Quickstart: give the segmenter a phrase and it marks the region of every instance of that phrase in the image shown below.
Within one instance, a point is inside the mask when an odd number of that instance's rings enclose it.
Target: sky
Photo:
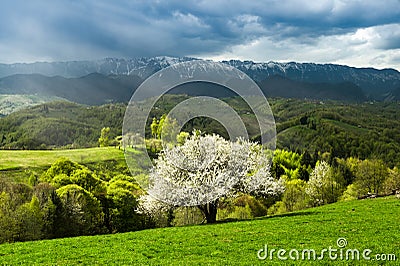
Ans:
[[[128,58],[160,56],[187,56],[219,60],[239,59],[260,62],[276,61],[281,62],[305,62],[341,64],[358,67],[392,68],[400,70],[400,0],[362,0],[358,1],[334,0],[271,0],[263,1],[227,0],[145,1],[124,0],[114,1],[92,0],[1,0],[0,5],[0,63],[48,61],[93,60],[109,57]]]

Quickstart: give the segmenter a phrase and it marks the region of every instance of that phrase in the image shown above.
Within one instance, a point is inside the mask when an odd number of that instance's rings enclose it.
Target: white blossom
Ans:
[[[155,166],[150,172],[148,194],[141,199],[142,207],[150,212],[161,208],[165,205],[176,206],[196,206],[213,201],[221,197],[225,197],[239,192],[252,193],[263,196],[268,196],[282,193],[284,189],[284,183],[280,180],[275,180],[271,175],[269,170],[271,161],[261,146],[249,141],[241,139],[234,142],[228,141],[217,135],[205,135],[193,134],[183,145],[165,149],[155,162]]]
[[[309,195],[312,200],[314,205],[319,206],[317,205],[322,205],[327,203],[325,199],[325,194],[324,196],[325,191],[325,187],[326,187],[330,179],[330,167],[328,163],[324,161],[322,161],[317,164],[315,168],[310,175],[310,177],[305,190],[306,194]]]

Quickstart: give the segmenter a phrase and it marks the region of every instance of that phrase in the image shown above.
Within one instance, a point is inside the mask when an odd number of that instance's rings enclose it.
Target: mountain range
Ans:
[[[188,61],[197,59],[186,57],[179,58],[169,57],[153,57],[151,58],[121,59],[109,58],[89,61],[49,62],[7,64],[0,64],[0,94],[29,94],[60,97],[75,102],[94,105],[110,102],[127,102],[136,88],[148,77],[161,69],[176,63]],[[258,83],[263,92],[269,97],[303,98],[323,100],[328,99],[354,101],[376,100],[380,101],[385,100],[395,101],[400,100],[400,72],[393,69],[356,68],[347,66],[328,64],[300,63],[291,62],[287,63],[270,62],[264,63],[258,63],[251,61],[230,60],[223,63],[233,66],[245,73]],[[189,94],[222,97],[232,96],[228,90],[224,91],[208,85],[191,84],[183,88],[177,88],[176,92]]]
[[[67,78],[60,76],[47,77],[41,74],[17,74],[5,77],[0,79],[0,94],[23,94],[55,96],[71,101],[91,105],[95,105],[110,102],[124,102],[128,101],[137,87],[142,83],[142,79],[135,75],[105,75],[97,73],[93,73],[77,78]]]

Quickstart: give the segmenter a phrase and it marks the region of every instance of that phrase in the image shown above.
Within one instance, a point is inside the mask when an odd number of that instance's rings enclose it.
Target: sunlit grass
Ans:
[[[3,170],[19,168],[32,168],[49,166],[61,157],[66,157],[73,161],[84,164],[109,160],[124,160],[124,156],[123,151],[113,147],[104,147],[100,148],[75,149],[63,150],[0,150],[0,170]]]
[[[312,261],[280,261],[275,254],[274,259],[260,261],[257,257],[257,251],[263,248],[267,244],[270,249],[298,249],[313,249],[320,251],[325,248],[337,248],[336,240],[340,237],[346,238],[347,242],[346,249],[372,249],[371,256],[380,253],[389,254],[393,253],[397,255],[397,264],[400,259],[400,200],[393,197],[337,203],[303,211],[258,219],[208,225],[178,227],[146,230],[137,232],[111,235],[91,236],[0,245],[0,261],[5,264],[20,265],[18,264],[65,265],[83,264],[88,265],[129,265],[133,264],[146,265],[242,265],[299,264],[308,265]],[[374,261],[356,260],[349,261],[341,260],[331,261],[326,255],[324,261],[314,261],[315,265],[327,264],[342,265],[382,265]],[[391,263],[396,266],[396,261]]]

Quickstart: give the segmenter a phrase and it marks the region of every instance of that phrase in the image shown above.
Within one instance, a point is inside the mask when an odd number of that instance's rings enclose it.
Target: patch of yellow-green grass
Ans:
[[[0,150],[0,171],[16,169],[23,169],[44,167],[48,167],[58,159],[62,157],[65,157],[78,163],[85,164],[101,161],[114,160],[124,160],[124,156],[123,151],[113,147],[103,147],[99,148],[74,149],[62,150]]]

